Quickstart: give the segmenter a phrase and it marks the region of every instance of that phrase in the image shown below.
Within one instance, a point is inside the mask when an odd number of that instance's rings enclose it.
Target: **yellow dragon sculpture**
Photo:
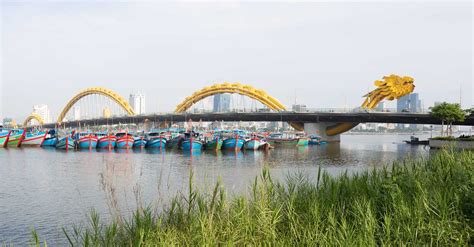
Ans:
[[[400,76],[392,74],[393,75],[385,76],[380,80],[375,80],[374,85],[378,88],[362,96],[366,98],[365,99],[361,106],[362,108],[367,109],[372,109],[376,107],[381,101],[386,100],[391,100],[398,99],[403,96],[409,94],[413,91],[415,87],[413,78],[408,76]],[[326,134],[329,136],[340,134],[349,130],[356,126],[359,123],[340,123],[326,128]]]

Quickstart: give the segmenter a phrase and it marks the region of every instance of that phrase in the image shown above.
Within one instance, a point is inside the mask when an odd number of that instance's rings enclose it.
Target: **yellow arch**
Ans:
[[[185,98],[175,109],[175,113],[180,113],[185,111],[191,107],[194,104],[202,99],[216,94],[229,93],[234,93],[242,95],[247,96],[256,100],[267,106],[273,110],[284,110],[287,108],[276,99],[266,93],[265,91],[257,89],[249,85],[245,85],[238,83],[230,83],[224,82],[226,83],[211,85],[213,86],[206,87],[194,93],[190,96]]]
[[[131,106],[129,104],[123,97],[116,93],[108,89],[101,87],[90,87],[92,88],[87,88],[80,92],[71,99],[64,108],[57,120],[58,123],[62,122],[65,117],[67,113],[72,107],[72,106],[82,98],[86,96],[96,94],[105,96],[111,99],[117,103],[120,106],[130,115],[135,115],[135,113]]]
[[[265,91],[257,89],[252,86],[248,85],[244,85],[239,83],[230,83],[226,82],[224,83],[211,85],[213,86],[206,87],[194,93],[190,96],[185,98],[175,109],[175,113],[180,113],[185,111],[190,108],[193,104],[205,98],[216,94],[229,93],[234,93],[246,96],[256,100],[260,102],[268,107],[273,110],[281,111],[282,110],[286,110],[286,108],[280,101],[266,93]],[[303,130],[303,125],[298,123],[294,123],[290,122],[290,125],[294,128],[298,130]]]
[[[42,117],[37,114],[33,113],[32,113],[24,120],[23,125],[23,126],[27,126],[28,123],[32,120],[37,120],[40,124],[41,125],[45,124],[44,123],[44,119],[43,121]]]

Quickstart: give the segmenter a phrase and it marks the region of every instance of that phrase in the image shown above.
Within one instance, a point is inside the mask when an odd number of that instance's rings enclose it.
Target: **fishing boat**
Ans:
[[[238,135],[234,135],[236,136],[228,138],[224,140],[223,139],[222,149],[229,150],[240,150],[243,148],[245,141],[246,140],[242,137]]]
[[[95,134],[88,132],[79,132],[74,135],[74,139],[76,140],[76,144],[79,149],[89,149],[89,150],[97,148],[98,138]]]
[[[9,147],[19,147],[21,144],[21,142],[24,138],[26,133],[27,132],[22,129],[13,129],[10,134],[6,141],[6,146]]]
[[[272,133],[267,137],[267,141],[272,145],[277,146],[307,146],[309,142],[309,138],[306,137],[301,135],[299,136],[293,133]]]
[[[218,136],[220,135],[216,135],[211,139],[206,141],[204,147],[204,149],[209,150],[221,150],[223,142],[222,137]]]
[[[115,135],[117,139],[116,144],[116,148],[119,149],[127,149],[132,148],[134,143],[134,139],[133,136],[126,132],[119,132]]]
[[[117,139],[115,135],[110,134],[103,132],[98,132],[100,133],[96,133],[96,134],[98,138],[97,148],[102,149],[108,149],[110,150],[115,148],[116,142]]]
[[[133,148],[138,148],[142,149],[146,147],[147,141],[144,136],[135,136],[134,139]]]
[[[23,139],[20,144],[22,146],[40,146],[43,142],[46,137],[47,133],[46,131],[30,132],[28,131]]]
[[[298,140],[296,145],[299,146],[308,146],[310,139],[311,138],[305,137],[297,137]]]
[[[146,135],[147,139],[146,148],[154,148],[165,149],[166,147],[167,140],[162,133],[156,132],[150,132]]]
[[[317,145],[326,144],[327,142],[327,141],[322,140],[322,138],[318,136],[314,135],[312,135],[309,137],[310,139],[308,144],[311,145]]]
[[[67,151],[71,149],[72,150],[74,150],[75,143],[73,138],[69,135],[66,136],[61,138],[60,138],[57,143],[56,146],[57,149],[62,149]]]
[[[11,132],[10,130],[1,130],[0,133],[0,147],[5,147],[8,139]]]
[[[181,149],[184,151],[192,151],[190,152],[201,150],[203,145],[202,146],[202,142],[198,140],[193,137],[191,137],[184,140],[181,145]]]
[[[55,147],[58,142],[58,138],[54,129],[52,129],[47,132],[47,133],[41,144],[41,147]]]
[[[244,149],[247,150],[256,150],[260,147],[261,143],[260,139],[254,134],[253,134],[251,138],[249,140],[245,141],[244,145]]]

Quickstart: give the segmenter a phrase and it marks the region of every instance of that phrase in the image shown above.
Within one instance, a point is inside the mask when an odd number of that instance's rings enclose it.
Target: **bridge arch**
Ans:
[[[273,110],[282,111],[286,110],[286,108],[280,101],[268,94],[263,90],[257,89],[250,85],[246,85],[239,83],[231,83],[225,82],[220,84],[215,84],[211,86],[205,87],[202,89],[185,98],[180,104],[176,106],[175,113],[181,113],[189,109],[193,105],[199,101],[207,97],[212,96],[216,94],[229,93],[233,93],[243,95],[249,97],[258,101]],[[294,122],[290,122],[290,125],[294,128],[298,130],[303,130],[303,124]]]
[[[64,119],[69,110],[71,109],[74,104],[84,97],[95,94],[105,96],[109,98],[115,102],[120,106],[130,115],[135,115],[135,113],[133,109],[129,104],[123,97],[109,89],[101,87],[90,87],[92,88],[87,88],[83,90],[76,95],[70,100],[69,101],[62,111],[57,120],[58,123],[61,123]]]
[[[185,111],[193,105],[199,101],[205,98],[216,94],[229,93],[234,93],[246,96],[256,100],[273,110],[286,110],[286,107],[279,101],[262,90],[257,89],[249,85],[245,85],[238,83],[228,83],[227,82],[220,84],[215,84],[211,86],[205,87],[201,90],[197,91],[190,96],[185,98],[180,104],[176,106],[175,111],[176,113],[180,113]]]
[[[44,119],[43,121],[42,117],[35,113],[32,113],[24,120],[23,125],[23,126],[27,126],[30,121],[33,120],[37,120],[40,124],[41,125],[45,124],[44,123]]]

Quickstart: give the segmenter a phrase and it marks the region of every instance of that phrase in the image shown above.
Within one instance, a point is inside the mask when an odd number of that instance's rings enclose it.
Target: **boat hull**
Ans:
[[[309,138],[299,138],[296,145],[299,146],[308,146],[309,142]]]
[[[9,147],[19,147],[21,144],[22,139],[24,138],[24,134],[22,133],[18,134],[14,134],[16,135],[9,134],[11,135],[7,138],[7,141],[6,146]]]
[[[229,150],[241,150],[245,142],[245,140],[244,139],[236,138],[231,138],[224,140],[222,145],[222,149]]]
[[[45,138],[47,133],[45,132],[39,132],[34,134],[29,132],[28,132],[24,138],[21,143],[21,146],[40,146],[43,142]]]
[[[222,139],[213,139],[215,140],[208,141],[205,146],[205,149],[208,150],[220,150],[222,149],[222,145],[223,143]]]
[[[142,138],[138,139],[135,139],[133,144],[133,148],[145,148],[147,143],[147,140]]]
[[[98,139],[97,137],[90,135],[82,137],[76,142],[79,149],[90,149],[88,150],[94,149],[97,147]]]
[[[250,140],[246,142],[245,141],[244,148],[246,150],[257,150],[259,147],[261,143],[260,140],[256,139],[252,139]]]
[[[41,147],[55,147],[58,142],[58,138],[56,137],[51,137],[49,138],[45,138],[42,144],[41,143]]]
[[[109,135],[110,136],[105,136],[101,137],[98,139],[97,148],[102,149],[114,149],[116,144],[116,138],[115,136]]]
[[[74,148],[74,142],[73,138],[69,137],[64,137],[60,139],[59,140],[56,145],[56,148],[59,149],[66,150],[66,151],[71,149],[72,151]]]
[[[186,140],[182,143],[181,147],[183,151],[197,151],[202,149],[202,142],[195,140]]]
[[[0,147],[5,147],[8,137],[9,139],[10,132],[3,132],[1,133],[0,134]]]
[[[133,137],[131,136],[123,136],[125,137],[118,138],[116,142],[116,148],[119,149],[128,149],[133,147],[134,141]]]
[[[166,144],[167,142],[166,138],[155,138],[147,140],[146,147],[147,148],[159,148],[164,149],[166,148]]]

